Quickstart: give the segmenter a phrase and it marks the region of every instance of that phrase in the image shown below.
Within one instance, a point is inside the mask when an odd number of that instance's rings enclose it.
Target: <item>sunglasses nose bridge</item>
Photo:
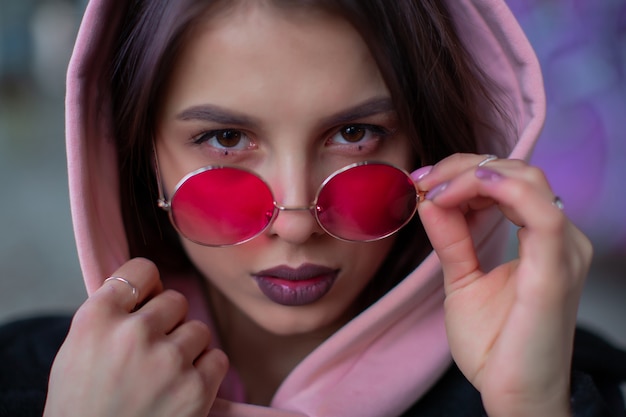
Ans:
[[[314,217],[315,221],[319,224],[319,220],[316,214],[317,212],[317,204],[314,202],[307,206],[286,206],[280,205],[275,202],[274,204],[276,212],[273,217],[272,222],[277,219],[279,212],[308,212]]]
[[[283,206],[276,203],[275,202],[275,206],[278,211],[309,211],[313,213],[316,208],[316,204],[314,203],[311,204],[307,206],[299,206],[301,207],[295,206],[291,207],[287,206]]]
[[[312,237],[323,234],[324,229],[321,226],[319,220],[316,215],[317,207],[316,203],[309,203],[308,205],[296,206],[281,205],[274,202],[274,215],[264,232],[270,236],[279,237],[282,241],[289,242],[293,244],[299,244],[303,243]]]
[[[317,219],[315,215],[317,206],[317,195],[312,196],[308,186],[294,186],[287,188],[291,190],[299,190],[293,192],[288,196],[282,195],[283,198],[287,197],[291,203],[301,204],[304,203],[307,205],[294,205],[280,204],[276,195],[273,191],[274,197],[275,198],[274,205],[277,212],[302,212],[306,211],[309,212]],[[269,190],[275,190],[271,187],[268,183]],[[277,217],[278,213],[277,214],[273,217]],[[309,198],[313,197],[313,199]]]

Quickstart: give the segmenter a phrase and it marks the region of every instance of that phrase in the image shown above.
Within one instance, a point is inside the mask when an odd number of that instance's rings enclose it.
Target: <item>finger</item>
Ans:
[[[524,265],[532,265],[533,269],[540,270],[549,275],[554,277],[563,275],[563,269],[557,261],[565,258],[565,238],[566,231],[570,226],[569,221],[562,212],[553,203],[553,193],[544,180],[532,180],[507,176],[500,174],[494,179],[480,181],[480,193],[491,195],[503,208],[505,215],[524,230],[520,235],[520,254],[524,260],[533,262],[525,262]],[[528,276],[541,277],[536,273],[532,273]]]
[[[109,283],[112,285],[117,285],[114,283],[119,282],[127,286],[128,289],[130,289],[132,297],[134,301],[134,305],[133,310],[134,310],[138,303],[139,297],[139,291],[131,282],[124,278],[119,276],[112,276],[107,278],[103,284],[103,286]]]
[[[464,283],[460,282],[462,278],[473,279],[480,275],[479,264],[466,218],[462,211],[457,207],[442,208],[427,200],[420,204],[418,208],[421,221],[425,229],[433,248],[440,260],[444,276],[444,284],[447,295]]]
[[[416,179],[416,184],[421,191],[429,191],[438,185],[449,181],[466,171],[475,169],[480,164],[488,159],[487,155],[482,155],[462,153],[458,153],[447,157],[436,164],[425,174]],[[484,166],[490,166],[500,160],[491,160]],[[523,163],[522,161],[506,159],[513,164]]]
[[[564,248],[566,231],[572,227],[564,214],[554,204],[554,195],[543,173],[538,169],[519,162],[511,163],[505,160],[489,162],[489,165],[464,172],[446,184],[445,190],[426,195],[434,204],[442,209],[447,209],[458,206],[477,197],[491,199],[498,204],[507,218],[525,230],[524,237],[520,241],[521,267],[533,269],[525,275],[541,280],[546,276],[563,276],[563,265],[554,260],[565,259]],[[532,280],[526,280],[530,289]],[[557,290],[557,281],[553,281]]]
[[[188,303],[186,298],[179,292],[172,290],[166,290],[145,303],[141,308],[137,309],[133,315],[135,319],[143,321],[144,326],[152,332],[159,334],[168,334],[184,321],[188,312]]]
[[[204,381],[207,388],[207,395],[215,396],[229,368],[229,360],[225,353],[219,349],[214,348],[205,350],[196,360],[194,364],[196,368],[200,373]]]
[[[564,216],[560,209],[554,204],[555,196],[545,176],[541,170],[518,161],[505,160],[491,161],[489,166],[477,167],[464,171],[453,179],[432,189],[427,193],[426,198],[434,202],[441,207],[454,207],[464,205],[468,205],[472,208],[476,207],[478,201],[484,202],[489,201],[499,204],[507,216],[512,222],[521,227],[532,225],[539,228],[548,228]]]
[[[459,279],[464,278],[463,285],[482,275],[469,228],[464,214],[471,210],[479,210],[484,209],[496,203],[504,205],[503,210],[506,216],[515,223],[522,225],[525,221],[513,207],[520,202],[520,195],[528,196],[533,188],[532,198],[527,199],[526,204],[545,209],[545,204],[552,204],[552,193],[546,180],[539,170],[529,168],[523,160],[499,160],[479,155],[457,154],[443,160],[418,180],[419,188],[430,189],[426,196],[427,200],[420,205],[420,216],[434,248],[442,262],[447,292],[453,291],[460,283]],[[504,177],[492,168],[492,166],[518,176],[518,184],[526,184],[526,188],[518,192],[517,201],[514,196],[507,200],[499,200],[497,196],[485,188],[485,184]],[[479,171],[485,173],[482,177],[476,176]],[[553,247],[553,255],[558,248]]]
[[[414,173],[413,177],[419,190],[427,192],[426,196],[427,200],[420,203],[418,208],[421,220],[432,244],[441,262],[444,275],[444,282],[447,294],[453,291],[460,285],[465,285],[482,274],[465,214],[471,210],[479,210],[487,208],[495,204],[491,198],[477,195],[465,194],[466,198],[463,202],[457,198],[456,204],[450,204],[446,206],[432,204],[428,199],[433,200],[432,196],[438,193],[447,194],[450,187],[463,189],[463,185],[459,182],[457,178],[473,171],[478,165],[495,160],[492,155],[483,155],[456,153],[444,159],[432,167]]]
[[[153,296],[161,292],[163,288],[160,280],[158,271],[155,265],[149,260],[142,258],[135,258],[125,263],[121,267],[111,274],[112,277],[119,277],[120,279],[109,280],[104,282],[101,288],[96,291],[90,298],[92,302],[103,304],[99,307],[112,312],[114,311],[127,313],[133,311],[137,306],[142,304]],[[136,291],[133,295],[133,287]]]
[[[186,322],[177,327],[168,335],[167,339],[168,343],[172,343],[176,346],[178,350],[190,365],[194,363],[203,352],[207,350],[211,341],[211,334],[206,324],[196,320]]]

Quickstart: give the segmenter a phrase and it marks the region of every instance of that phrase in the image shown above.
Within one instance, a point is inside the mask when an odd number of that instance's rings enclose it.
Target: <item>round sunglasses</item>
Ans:
[[[170,201],[165,198],[159,178],[159,207],[169,212],[170,220],[179,233],[189,240],[202,245],[215,247],[235,245],[247,242],[265,231],[281,211],[310,211],[323,231],[340,240],[362,242],[375,241],[392,235],[408,223],[415,213],[419,202],[423,197],[406,171],[387,163],[366,161],[352,164],[338,170],[325,179],[317,191],[312,204],[302,207],[285,207],[277,203],[268,184],[256,174],[248,170],[230,166],[207,166],[187,174],[176,186]]]

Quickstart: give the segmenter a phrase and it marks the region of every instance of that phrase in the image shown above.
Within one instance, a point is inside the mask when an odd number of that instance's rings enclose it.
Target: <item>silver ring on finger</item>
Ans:
[[[552,202],[553,205],[557,208],[562,211],[564,208],[564,204],[562,200],[559,196],[555,196]]]
[[[123,283],[130,287],[132,295],[134,299],[135,305],[134,303],[133,310],[137,307],[137,306],[139,294],[138,289],[130,282],[126,279],[122,277],[116,276],[112,276],[106,279],[105,279],[104,283],[112,281],[118,281]]]
[[[480,162],[477,166],[479,167],[483,167],[484,166],[488,163],[497,159],[499,158],[497,156],[492,154],[487,154],[489,155],[485,155],[485,159]]]

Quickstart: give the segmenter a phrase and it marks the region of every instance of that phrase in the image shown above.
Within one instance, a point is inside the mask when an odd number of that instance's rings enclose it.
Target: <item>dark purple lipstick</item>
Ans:
[[[296,269],[286,266],[279,266],[254,273],[253,276],[263,294],[272,301],[279,304],[289,306],[298,306],[310,304],[317,301],[330,291],[337,277],[339,270],[323,266],[311,264],[304,264]]]

